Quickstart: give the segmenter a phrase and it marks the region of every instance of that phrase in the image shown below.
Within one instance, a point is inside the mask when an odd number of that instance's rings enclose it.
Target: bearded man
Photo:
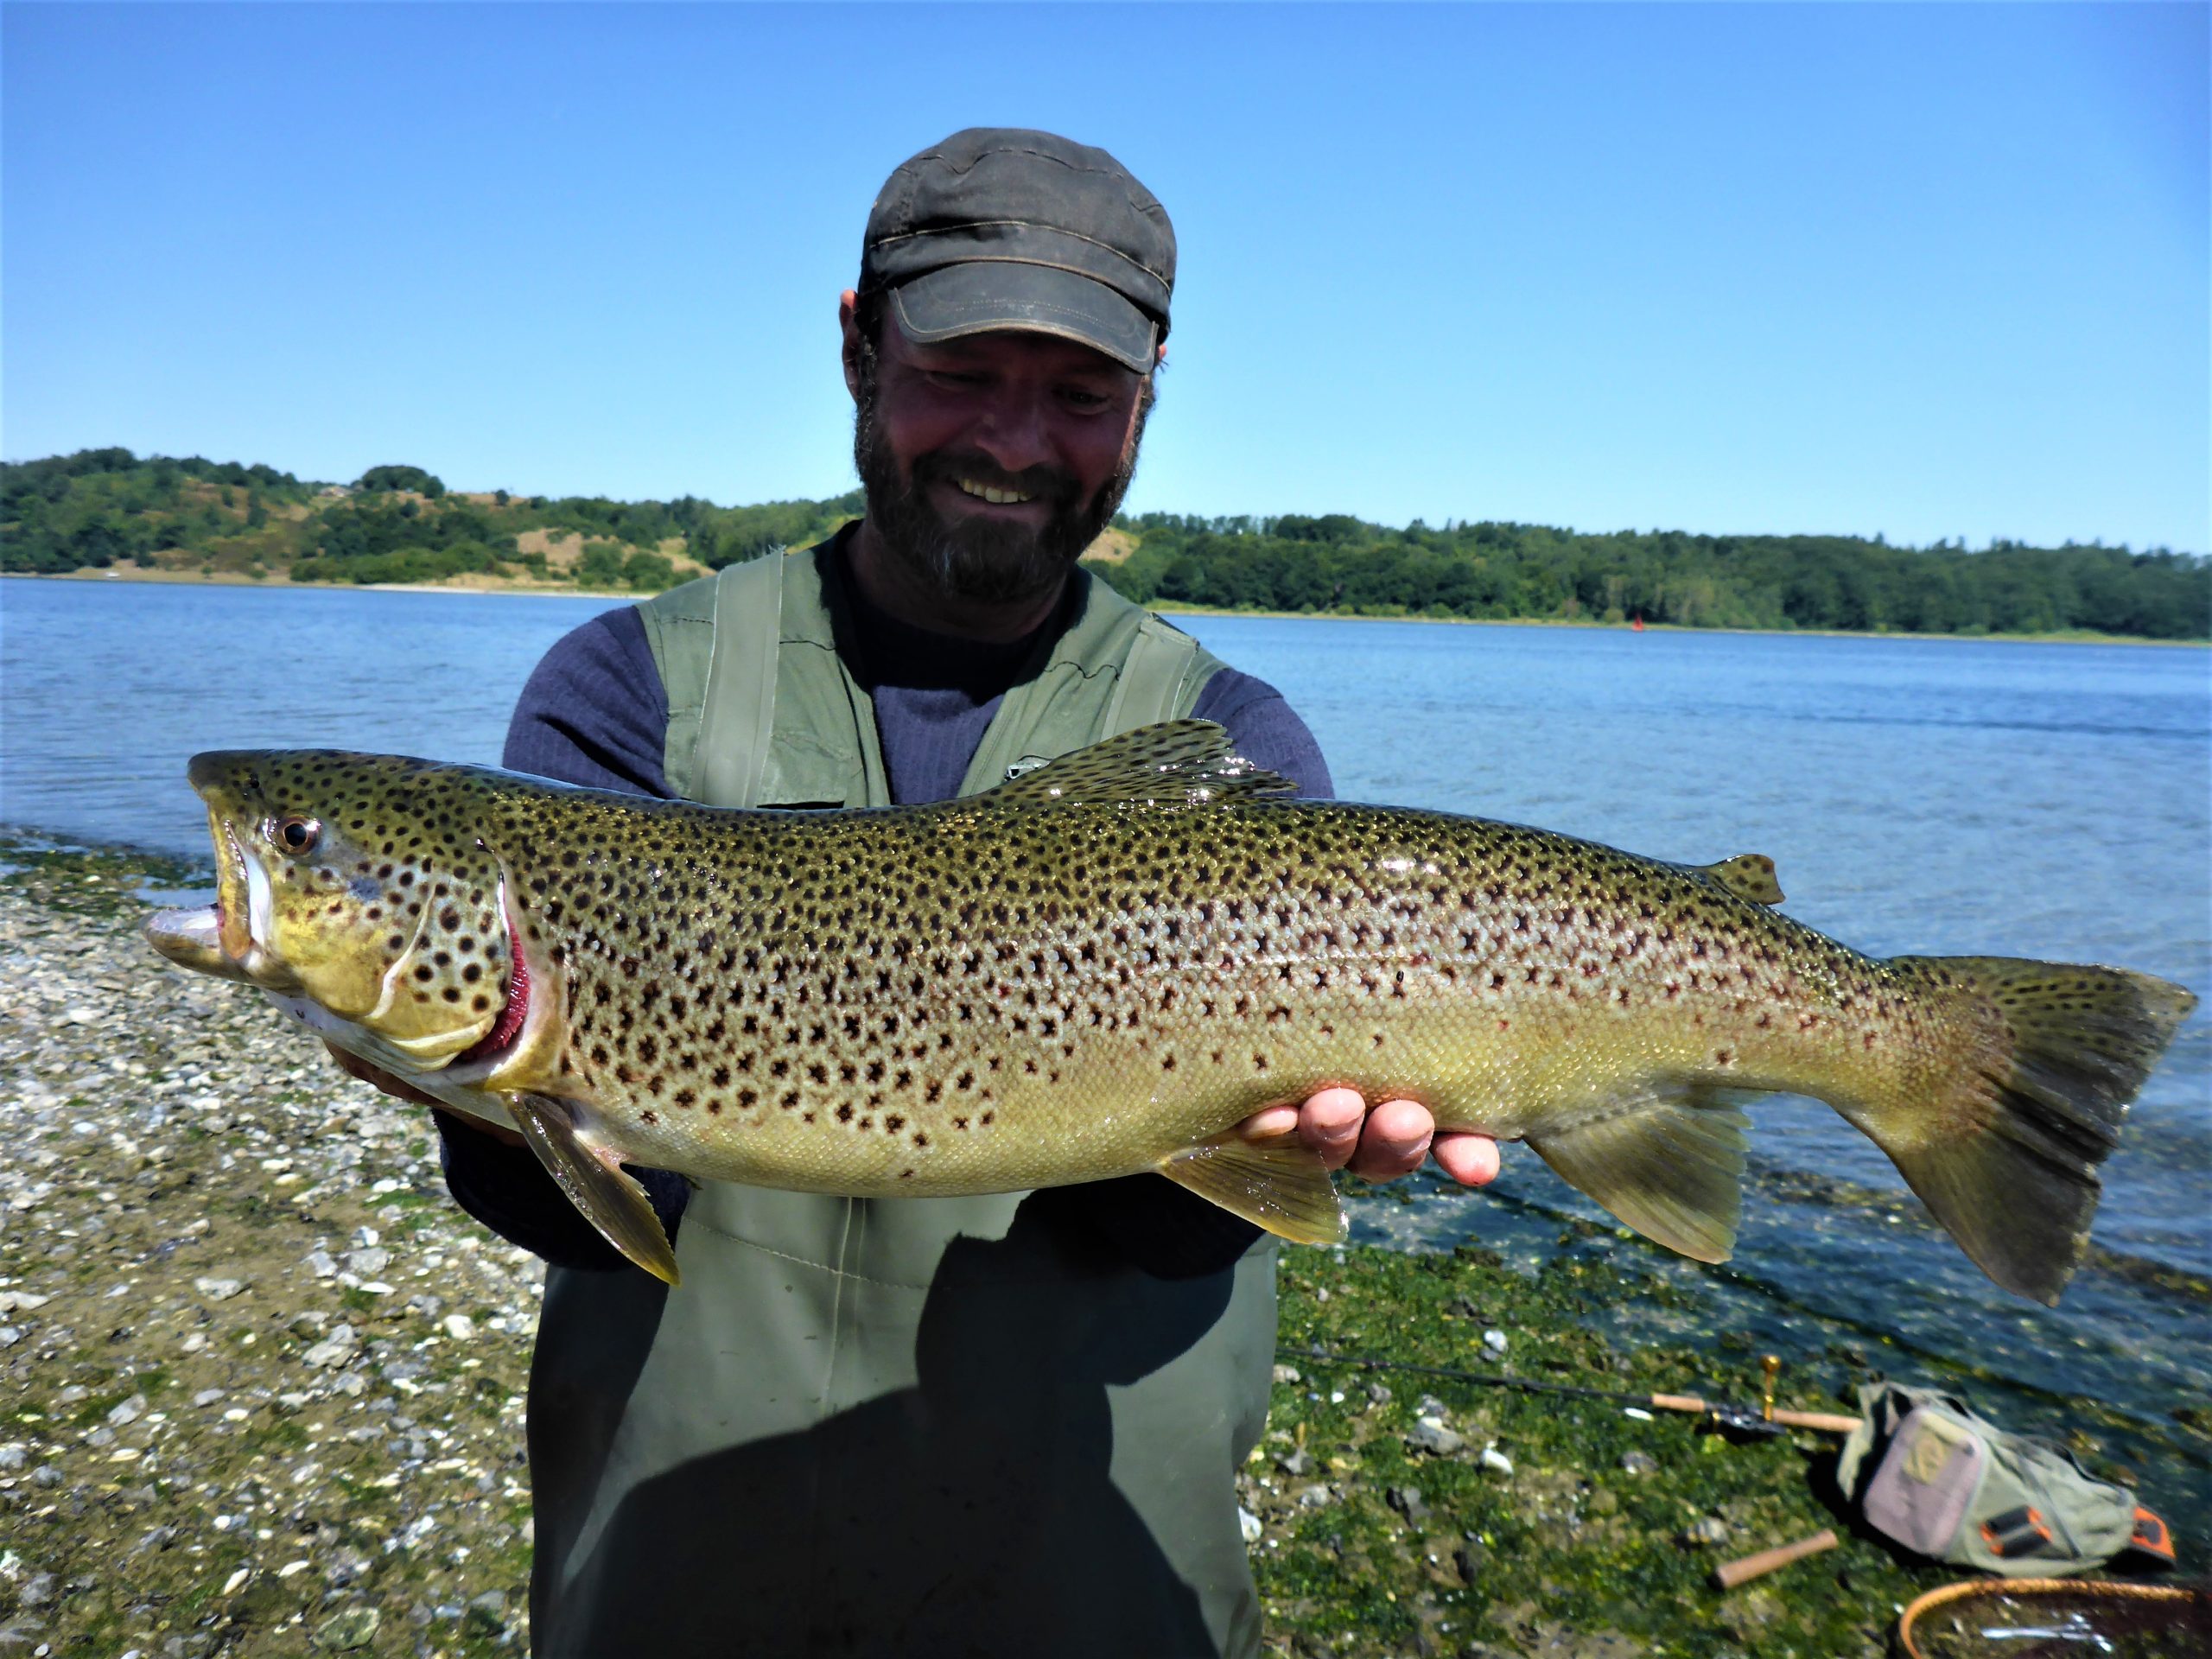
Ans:
[[[823,1655],[1255,1655],[1261,1620],[1237,1521],[1234,1476],[1264,1425],[1274,1344],[1274,1241],[1154,1175],[1027,1194],[874,1202],[642,1175],[677,1248],[683,1283],[674,1291],[620,1260],[574,1211],[528,1151],[441,1113],[448,1183],[467,1209],[550,1261],[528,1410],[535,1520],[533,1646],[545,1656]],[[1331,779],[1310,734],[1278,694],[1111,592],[1076,563],[1112,516],[1132,475],[1168,326],[1176,243],[1160,203],[1107,153],[1041,132],[971,129],[918,154],[891,175],[868,219],[858,289],[840,296],[839,319],[867,514],[818,546],[753,563],[590,621],[553,648],[524,690],[505,753],[507,766],[577,783],[734,806],[859,807],[936,801],[989,787],[1043,760],[1149,721],[1192,714],[1225,725],[1243,754],[1325,796]],[[1336,1090],[1259,1114],[1247,1133],[1299,1132],[1332,1162],[1382,1179],[1419,1166],[1434,1131],[1423,1109]],[[1449,1172],[1476,1183],[1496,1173],[1495,1147],[1479,1136],[1443,1136],[1434,1150]]]

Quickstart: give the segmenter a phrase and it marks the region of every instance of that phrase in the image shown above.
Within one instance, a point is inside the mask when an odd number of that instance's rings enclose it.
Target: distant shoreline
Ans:
[[[59,574],[0,573],[0,580],[218,586],[270,589],[440,594],[488,597],[572,598],[632,601],[649,596],[632,591],[602,590],[506,582],[482,586],[419,583],[296,582],[282,574],[257,578],[239,575],[135,570],[128,575],[111,571],[86,570]],[[2081,631],[2031,633],[1992,632],[1974,634],[1918,632],[1688,626],[1656,621],[1643,623],[1643,632],[1698,635],[1739,635],[1778,638],[1823,638],[1936,642],[2118,645],[2212,650],[2209,639],[2160,639]],[[1560,618],[1471,618],[1226,608],[1156,601],[1147,607],[1163,615],[1360,622],[1402,622],[1486,627],[1562,628],[1617,632],[1637,632],[1631,624]]]

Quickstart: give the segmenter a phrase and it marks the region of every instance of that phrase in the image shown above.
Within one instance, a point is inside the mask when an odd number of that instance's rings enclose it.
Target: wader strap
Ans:
[[[764,557],[724,568],[715,586],[712,647],[694,743],[693,786],[683,793],[726,806],[750,807],[757,804],[769,755],[774,716],[783,596],[784,554],[779,549]]]
[[[1217,664],[1208,658],[1204,671],[1198,666],[1204,655],[1195,639],[1154,617],[1147,617],[1141,626],[1137,639],[1122,666],[1102,728],[1102,737],[1116,735],[1183,715],[1195,703],[1197,687],[1189,683],[1194,675],[1207,678]]]
[[[1078,617],[1065,634],[1046,645],[1007,694],[970,762],[959,792],[968,796],[996,786],[1024,769],[1141,726],[1183,716],[1194,706],[1205,683],[1224,665],[1194,639],[1122,598],[1087,570],[1077,575],[1083,588]]]

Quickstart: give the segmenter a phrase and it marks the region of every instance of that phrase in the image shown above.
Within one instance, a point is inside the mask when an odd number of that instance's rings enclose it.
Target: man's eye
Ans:
[[[1061,393],[1063,400],[1072,408],[1085,410],[1098,410],[1108,407],[1113,400],[1108,396],[1086,388],[1066,388]]]

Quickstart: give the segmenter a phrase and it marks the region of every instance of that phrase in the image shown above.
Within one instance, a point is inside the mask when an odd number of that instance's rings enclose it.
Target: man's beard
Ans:
[[[1077,482],[1060,469],[1040,466],[1009,474],[977,452],[938,451],[916,458],[911,479],[901,479],[896,459],[878,429],[874,377],[864,373],[855,427],[855,462],[865,493],[868,518],[886,549],[915,574],[941,592],[972,601],[1004,602],[1038,598],[1057,590],[1081,556],[1111,520],[1132,480],[1150,398],[1141,399],[1135,428],[1116,469],[1087,504],[1076,500]],[[1040,526],[1007,521],[983,512],[950,521],[930,502],[926,486],[934,480],[957,484],[962,478],[1047,501],[1051,512]]]

